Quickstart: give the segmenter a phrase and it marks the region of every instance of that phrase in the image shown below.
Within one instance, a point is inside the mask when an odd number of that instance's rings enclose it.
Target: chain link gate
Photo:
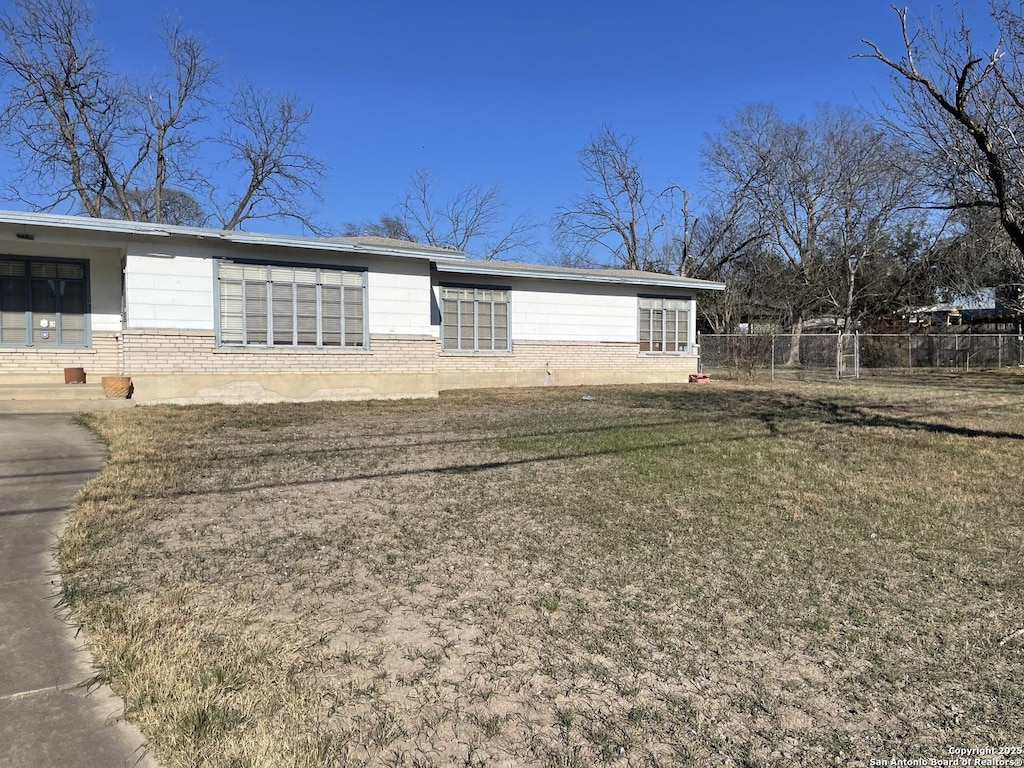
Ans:
[[[846,334],[840,333],[837,340],[837,360],[836,373],[838,379],[860,377],[860,341],[858,333]]]

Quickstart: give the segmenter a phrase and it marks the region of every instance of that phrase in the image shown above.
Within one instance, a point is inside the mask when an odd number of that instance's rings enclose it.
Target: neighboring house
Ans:
[[[723,290],[721,283],[624,270],[587,270],[469,260],[458,252],[381,238],[303,238],[19,212],[0,212],[0,384],[62,382],[63,368],[83,367],[91,382],[104,375],[131,375],[137,400],[144,402],[222,402],[436,396],[439,391],[457,388],[684,381],[697,367],[695,294],[702,290]]]
[[[910,330],[933,328],[962,327],[983,333],[1016,332],[1023,318],[1020,312],[1005,301],[1006,293],[1003,288],[981,288],[973,295],[956,296],[952,300],[919,307],[906,307],[897,312],[897,318],[906,324]]]

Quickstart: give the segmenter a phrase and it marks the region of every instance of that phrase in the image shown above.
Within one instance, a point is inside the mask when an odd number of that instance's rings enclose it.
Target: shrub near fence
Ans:
[[[799,375],[814,373],[840,377],[919,368],[951,368],[955,369],[1017,367],[1024,366],[1024,336],[1016,334],[804,334],[797,337],[790,334],[702,334],[699,339],[701,370],[751,377],[766,374],[774,379],[778,375]],[[798,340],[800,346],[798,367],[789,366],[792,346]]]

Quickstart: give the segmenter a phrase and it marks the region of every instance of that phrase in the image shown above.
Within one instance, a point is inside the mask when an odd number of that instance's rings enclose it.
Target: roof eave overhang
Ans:
[[[439,250],[397,247],[368,243],[333,241],[328,239],[252,233],[238,230],[223,230],[159,225],[148,223],[28,212],[2,211],[0,215],[0,223],[34,229],[69,232],[92,232],[116,241],[128,238],[189,241],[297,249],[320,252],[340,252],[428,260],[438,259]],[[457,260],[464,257],[453,251],[443,257]]]
[[[529,266],[517,267],[500,266],[477,262],[454,262],[435,260],[434,265],[438,273],[495,277],[562,281],[670,288],[685,290],[705,290],[720,291],[725,289],[725,284],[720,282],[683,278],[655,273],[636,275],[630,273],[612,274],[584,270],[562,271],[529,269]]]

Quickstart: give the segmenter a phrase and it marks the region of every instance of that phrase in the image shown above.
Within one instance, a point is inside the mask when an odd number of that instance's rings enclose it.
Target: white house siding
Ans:
[[[691,298],[692,292],[630,285],[600,284],[556,280],[546,281],[488,277],[476,280],[464,275],[445,275],[440,284],[469,284],[510,288],[510,314],[513,345],[516,341],[617,342],[637,344],[638,338],[638,296],[662,296],[672,298]],[[696,301],[690,299],[689,345],[695,345]],[[440,286],[435,286],[435,302],[439,294]]]
[[[172,249],[164,255],[158,256],[130,252],[126,259],[125,282],[128,299],[126,310],[128,329],[141,329],[214,330],[214,262],[207,256],[175,255]]]
[[[217,347],[213,330],[215,259],[179,255],[174,258],[128,257],[137,267],[130,272],[129,292],[141,290],[137,279],[141,278],[144,299],[160,302],[148,324],[129,306],[129,325],[123,336],[123,365],[136,384],[136,398],[141,402],[229,401],[333,398],[338,399],[432,395],[437,393],[432,361],[437,355],[437,330],[431,326],[430,275],[427,260],[371,259],[361,255],[339,253],[329,261],[320,254],[220,250],[213,255],[271,263],[298,263],[367,270],[369,349]],[[195,297],[206,297],[206,314],[190,319],[192,310],[205,302]]]
[[[691,290],[557,280],[545,281],[529,278],[487,276],[478,279],[462,274],[443,274],[438,281],[441,285],[454,284],[509,287],[512,352],[475,353],[443,351],[435,362],[438,390],[489,387],[588,385],[639,383],[681,383],[697,370],[697,353],[678,354],[640,353],[638,339],[638,295],[653,295],[680,298],[692,296]],[[695,303],[691,298],[689,332],[691,349],[695,349]]]
[[[90,268],[91,312],[91,326],[94,337],[98,334],[119,332],[122,328],[121,307],[121,261],[119,252],[111,252],[106,254],[89,256]]]
[[[438,328],[431,325],[431,302],[429,265],[425,260],[407,263],[390,262],[375,267],[368,272],[368,318],[370,334],[438,336]]]
[[[637,293],[634,287],[605,286],[559,283],[544,285],[535,280],[526,283],[513,285],[511,297],[511,319],[513,340],[534,341],[633,342],[637,342]]]

